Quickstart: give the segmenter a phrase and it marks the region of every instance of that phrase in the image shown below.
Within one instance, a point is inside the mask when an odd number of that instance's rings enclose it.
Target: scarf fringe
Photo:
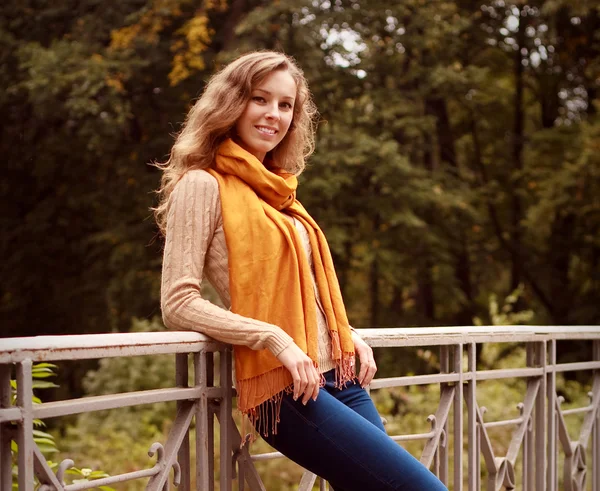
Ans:
[[[250,444],[254,442],[257,438],[257,433],[266,438],[270,434],[277,435],[277,426],[280,420],[279,418],[283,396],[293,392],[293,387],[289,386],[280,392],[271,397],[256,407],[242,414],[242,433],[246,435],[246,422],[250,423],[250,432],[242,443],[242,447],[246,441]]]
[[[289,387],[293,385],[292,377],[288,370],[283,366],[279,366],[260,375],[244,379],[237,379],[238,402],[238,407],[241,412],[248,414],[262,403],[275,397]]]
[[[349,382],[356,383],[355,364],[355,352],[344,352],[340,363],[336,363],[335,372],[335,382],[336,388],[341,389],[345,388],[346,384]]]
[[[342,352],[342,350],[339,333],[340,332],[331,330],[330,331],[332,346],[331,353],[332,359],[336,362],[335,373],[336,388],[340,389],[344,387],[346,383],[355,379],[355,352]]]
[[[240,393],[238,389],[238,410],[242,413],[242,435],[246,435],[242,439],[240,449],[246,444],[250,445],[256,440],[258,434],[264,437],[277,434],[277,427],[280,420],[281,405],[284,395],[293,394],[293,383],[290,383],[273,395],[260,402],[256,406],[244,409],[243,403],[240,399]],[[355,382],[355,354],[351,352],[344,352],[341,363],[336,363],[335,372],[335,388],[343,390],[348,382]],[[278,380],[287,375],[291,379],[288,370],[284,367],[279,367],[258,377],[237,382],[238,388],[244,384],[253,387],[260,387],[263,382],[270,388],[272,382],[267,383],[271,376]],[[324,387],[326,382],[324,374],[320,373],[319,387]],[[262,391],[269,393],[267,387]],[[248,432],[247,424],[250,424],[250,431]],[[318,369],[316,362],[314,367]],[[247,390],[244,394],[248,395]]]

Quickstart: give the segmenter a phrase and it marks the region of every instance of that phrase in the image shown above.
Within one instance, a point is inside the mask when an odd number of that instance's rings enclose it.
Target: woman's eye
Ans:
[[[292,105],[288,102],[285,102],[281,104],[282,107],[288,110],[292,109]]]
[[[265,99],[263,97],[259,96],[255,96],[251,98],[253,101],[261,103],[265,102]]]

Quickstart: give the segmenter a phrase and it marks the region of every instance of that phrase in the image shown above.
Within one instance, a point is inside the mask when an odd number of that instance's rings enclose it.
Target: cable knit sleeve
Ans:
[[[279,327],[260,321],[238,315],[215,305],[201,297],[201,285],[206,255],[210,247],[220,213],[220,202],[218,184],[215,178],[204,170],[193,170],[187,172],[177,184],[169,199],[167,219],[166,241],[163,262],[161,293],[161,302],[163,321],[170,330],[192,330],[200,332],[222,342],[247,346],[253,349],[267,348],[276,356],[294,340]]]

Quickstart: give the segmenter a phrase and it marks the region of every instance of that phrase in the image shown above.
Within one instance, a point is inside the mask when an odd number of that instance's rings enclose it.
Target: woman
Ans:
[[[293,60],[283,54],[264,51],[243,55],[214,76],[190,112],[163,169],[160,205],[156,209],[157,222],[166,237],[161,299],[164,322],[170,329],[192,329],[234,346],[239,409],[247,415],[267,442],[297,463],[328,480],[336,490],[439,490],[447,488],[429,471],[386,435],[379,416],[365,388],[377,371],[371,348],[349,326],[326,239],[312,218],[295,198],[297,179],[314,147],[314,127],[316,112],[304,76]],[[224,310],[202,298],[200,284],[205,274],[229,310]],[[355,378],[354,366],[355,354],[361,361],[361,371]]]

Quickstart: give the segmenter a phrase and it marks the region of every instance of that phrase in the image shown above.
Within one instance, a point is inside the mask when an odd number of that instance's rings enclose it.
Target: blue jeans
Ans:
[[[316,402],[311,399],[305,407],[299,399],[295,402],[291,394],[284,395],[276,434],[263,435],[264,439],[273,447],[303,467],[327,480],[336,491],[441,491],[447,489],[436,476],[386,434],[380,417],[369,395],[358,383],[348,383],[343,390],[335,388],[334,371],[325,372],[326,385],[320,389]],[[261,414],[270,414],[269,410]]]

